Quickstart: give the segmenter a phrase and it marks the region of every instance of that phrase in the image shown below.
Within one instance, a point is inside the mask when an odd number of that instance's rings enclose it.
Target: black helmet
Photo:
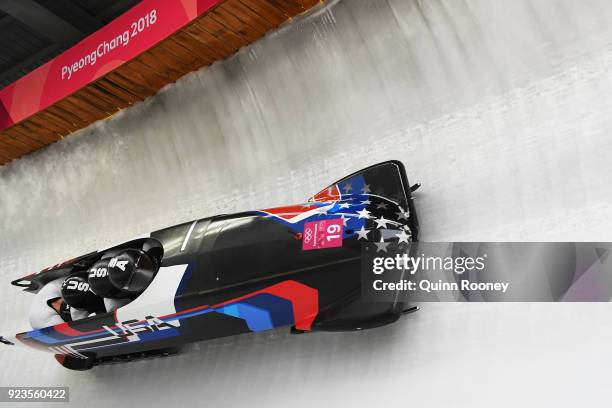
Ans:
[[[85,310],[91,313],[100,311],[104,309],[103,299],[97,296],[90,290],[90,286],[88,279],[87,272],[84,272],[67,277],[62,283],[61,288],[61,295],[67,305],[76,309]]]
[[[89,270],[89,275],[88,280],[92,291],[99,296],[106,298],[123,299],[133,299],[143,292],[153,279],[158,268],[157,263],[146,253],[139,249],[125,249],[118,253],[114,253],[112,257],[107,257],[95,263]]]
[[[95,263],[88,271],[88,281],[91,291],[100,297],[105,298],[125,298],[120,292],[111,282],[109,278],[109,266],[110,258],[106,258]]]
[[[146,253],[142,250],[138,249],[126,249],[114,257],[109,260],[108,269],[109,279],[113,286],[125,295],[133,297],[143,292],[153,279],[157,270],[157,263]]]

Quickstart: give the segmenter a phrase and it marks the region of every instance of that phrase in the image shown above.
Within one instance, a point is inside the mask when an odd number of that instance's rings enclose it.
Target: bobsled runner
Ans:
[[[204,218],[152,232],[149,236],[78,257],[16,280],[11,283],[37,295],[56,283],[62,295],[57,299],[64,309],[58,311],[62,322],[0,339],[2,343],[28,346],[50,352],[66,368],[81,370],[105,363],[166,354],[186,343],[250,332],[257,332],[287,326],[295,333],[368,329],[394,322],[405,312],[415,310],[399,299],[392,303],[368,303],[361,300],[361,250],[363,242],[408,242],[417,240],[419,228],[411,193],[419,185],[409,186],[403,163],[389,160],[350,175],[324,189],[302,204]]]

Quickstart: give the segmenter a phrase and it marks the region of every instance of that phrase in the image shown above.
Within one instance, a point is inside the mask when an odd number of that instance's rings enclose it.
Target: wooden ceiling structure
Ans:
[[[0,166],[42,148],[98,120],[109,117],[118,111],[157,93],[161,88],[188,73],[233,55],[236,51],[262,37],[269,31],[318,4],[322,0],[223,0],[215,7],[140,55],[67,97],[22,121],[0,132]]]

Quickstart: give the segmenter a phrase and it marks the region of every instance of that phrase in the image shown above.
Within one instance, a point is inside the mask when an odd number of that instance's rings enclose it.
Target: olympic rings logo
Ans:
[[[304,232],[304,236],[305,242],[310,242],[312,238],[313,232],[311,228],[306,228]]]

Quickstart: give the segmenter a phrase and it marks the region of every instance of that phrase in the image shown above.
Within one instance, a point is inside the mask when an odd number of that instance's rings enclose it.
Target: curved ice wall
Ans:
[[[8,285],[10,280],[78,254],[110,245],[156,229],[208,215],[299,202],[346,173],[382,160],[399,159],[405,162],[411,181],[424,183],[416,202],[421,219],[423,240],[611,240],[612,190],[607,176],[612,173],[612,23],[612,6],[608,0],[579,1],[401,0],[349,0],[331,3],[273,33],[229,59],[189,75],[143,103],[93,125],[44,150],[0,168],[0,312],[0,332],[13,333],[25,329],[29,296]],[[73,384],[73,400],[90,399],[102,403],[122,398],[136,401],[144,381],[169,383],[186,392],[197,386],[208,366],[234,364],[261,351],[265,357],[270,341],[296,371],[295,339],[272,334],[209,343],[207,350],[221,350],[221,358],[211,351],[189,354],[190,358],[98,369],[92,374],[68,373],[47,356],[0,349],[3,368],[0,384]],[[325,378],[325,372],[344,373],[368,351],[349,352],[330,339],[366,346],[368,337],[339,336],[298,340],[305,354],[330,341],[338,359],[323,372],[308,364],[310,376]],[[243,388],[230,394],[232,403],[249,394],[246,375],[228,370],[213,385],[237,380]],[[163,373],[149,374],[151,368],[162,368],[182,378],[183,389]],[[263,357],[255,359],[265,373],[279,369]],[[471,328],[480,317],[454,313]],[[95,381],[120,392],[100,395]],[[487,305],[493,321],[505,308]],[[430,338],[428,324],[413,329]],[[386,349],[399,354],[403,340]],[[211,401],[223,401],[222,393],[211,393]],[[132,369],[141,379],[127,380]],[[268,402],[275,401],[274,394],[265,394]]]

